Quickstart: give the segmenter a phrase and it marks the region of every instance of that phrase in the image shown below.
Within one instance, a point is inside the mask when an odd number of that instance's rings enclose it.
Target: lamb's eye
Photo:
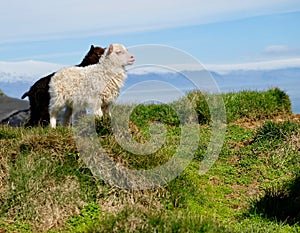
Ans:
[[[118,55],[123,54],[123,51],[119,50],[120,51],[116,51],[117,56]]]

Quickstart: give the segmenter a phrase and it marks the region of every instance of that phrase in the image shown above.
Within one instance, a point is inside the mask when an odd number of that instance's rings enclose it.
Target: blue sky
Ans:
[[[116,42],[131,46],[146,44],[165,44],[186,51],[204,64],[243,63],[281,59],[300,58],[300,0],[257,1],[217,0],[206,1],[194,0],[139,1],[135,0],[121,1],[107,1],[89,0],[85,1],[73,0],[62,1],[60,0],[44,1],[28,0],[30,1],[18,0],[9,2],[2,2],[0,12],[0,27],[2,31],[0,35],[0,61],[14,61],[35,60],[68,65],[79,63],[92,43],[103,47]]]

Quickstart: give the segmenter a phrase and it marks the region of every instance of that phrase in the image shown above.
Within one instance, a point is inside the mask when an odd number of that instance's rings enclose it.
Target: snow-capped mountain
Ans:
[[[24,92],[26,92],[35,81],[46,75],[58,70],[63,67],[63,65],[43,62],[37,61],[24,61],[22,62],[0,62],[0,88],[6,95],[17,98],[20,98]]]
[[[0,82],[7,82],[11,83],[22,82],[33,82],[45,75],[53,72],[63,67],[63,65],[43,62],[29,60],[31,61],[13,62],[0,62]]]

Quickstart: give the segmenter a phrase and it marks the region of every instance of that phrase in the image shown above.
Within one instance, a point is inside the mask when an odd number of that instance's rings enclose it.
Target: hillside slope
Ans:
[[[97,176],[84,161],[75,141],[74,132],[71,127],[45,128],[15,128],[7,126],[0,126],[0,232],[47,232],[51,233],[70,232],[171,232],[248,233],[253,232],[288,233],[300,231],[299,201],[300,188],[299,184],[300,170],[300,119],[291,114],[291,104],[285,93],[277,89],[264,92],[244,92],[227,94],[224,99],[228,122],[223,146],[217,159],[209,170],[200,176],[199,169],[210,145],[212,128],[204,99],[199,93],[191,93],[190,97],[196,108],[201,124],[199,128],[199,142],[193,157],[185,169],[175,178],[165,185],[147,190],[128,190],[109,185]],[[96,120],[95,125],[99,143],[109,157],[119,165],[130,169],[145,170],[164,164],[173,157],[181,142],[182,126],[174,111],[168,105],[139,105],[131,114],[129,125],[131,136],[141,145],[151,140],[151,136],[157,136],[153,123],[160,122],[165,125],[166,137],[162,147],[152,153],[145,155],[130,152],[119,145],[112,130],[109,119]],[[244,122],[252,122],[251,127]],[[93,158],[98,159],[96,152]]]

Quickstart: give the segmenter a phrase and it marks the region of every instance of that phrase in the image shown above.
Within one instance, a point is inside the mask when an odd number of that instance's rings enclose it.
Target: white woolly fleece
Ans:
[[[78,111],[86,108],[90,108],[94,114],[100,117],[103,115],[102,110],[105,114],[109,114],[109,109],[111,105],[116,99],[123,84],[127,76],[125,66],[134,63],[134,57],[128,53],[126,48],[121,45],[112,45],[106,50],[110,50],[100,59],[99,63],[85,67],[72,67],[64,68],[57,72],[51,79],[49,85],[50,101],[49,110],[51,127],[56,127],[56,118],[61,109],[66,106]],[[66,119],[67,122],[70,119]]]

